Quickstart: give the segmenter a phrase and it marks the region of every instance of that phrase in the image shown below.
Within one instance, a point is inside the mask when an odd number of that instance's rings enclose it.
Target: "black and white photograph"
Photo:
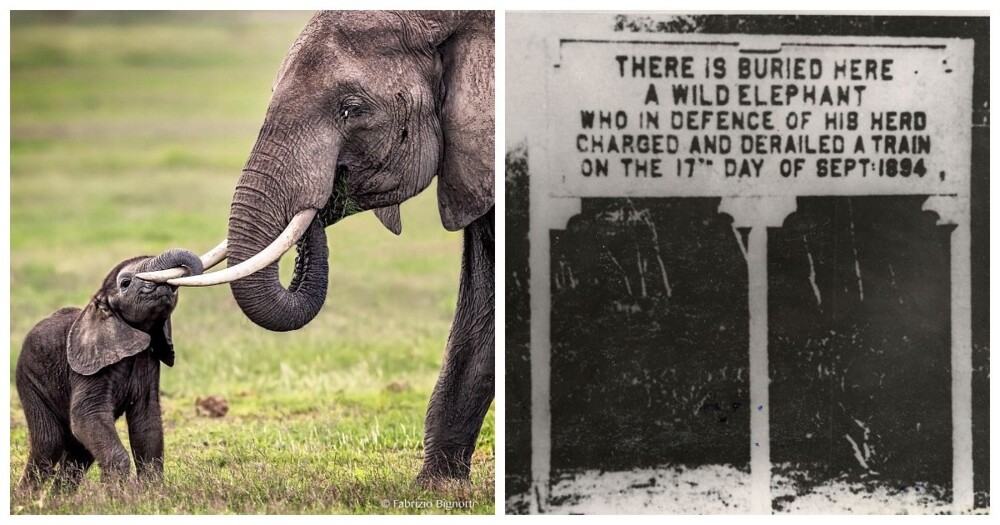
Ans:
[[[515,514],[989,514],[989,17],[964,14],[712,14],[507,12],[505,24],[505,513]]]

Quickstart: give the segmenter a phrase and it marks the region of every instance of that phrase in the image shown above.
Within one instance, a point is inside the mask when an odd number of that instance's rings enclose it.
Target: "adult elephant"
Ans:
[[[327,245],[324,228],[353,213],[370,210],[396,235],[401,231],[399,204],[425,189],[436,174],[441,221],[448,230],[464,229],[462,266],[457,307],[440,375],[430,400],[425,422],[424,463],[418,479],[467,478],[476,440],[494,393],[494,25],[492,12],[321,12],[312,18],[293,45],[278,72],[266,118],[233,196],[228,233],[228,269],[196,278],[171,279],[173,285],[208,285],[231,281],[232,294],[247,317],[270,331],[298,330],[315,317],[325,301],[328,277]],[[277,260],[293,243],[298,247],[294,276],[287,289],[279,283]],[[221,258],[221,245],[214,258],[206,254],[208,266]]]

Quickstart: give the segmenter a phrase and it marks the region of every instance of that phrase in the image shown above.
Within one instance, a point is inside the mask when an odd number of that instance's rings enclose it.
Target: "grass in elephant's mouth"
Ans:
[[[304,329],[284,334],[265,332],[242,316],[227,287],[182,290],[173,319],[177,366],[162,370],[166,456],[165,485],[118,495],[107,492],[95,467],[78,494],[30,500],[11,496],[11,513],[316,513],[449,512],[435,502],[470,499],[472,506],[451,505],[451,513],[494,513],[494,418],[488,414],[474,459],[472,483],[425,492],[412,482],[420,468],[424,410],[439,369],[457,292],[462,235],[442,230],[432,187],[403,207],[408,230],[401,238],[386,232],[372,213],[361,214],[329,228],[331,282],[324,310]],[[10,483],[15,487],[27,455],[27,431],[12,379],[24,333],[60,306],[84,305],[107,270],[124,257],[182,246],[201,253],[224,237],[232,192],[259,128],[277,67],[310,14],[229,13],[134,16],[142,26],[126,24],[114,13],[11,15],[11,152]],[[224,418],[197,417],[195,399],[211,395],[225,397],[230,407]],[[290,280],[294,250],[281,264],[283,282]],[[396,501],[431,501],[430,508],[392,504]],[[122,419],[118,435],[128,438]]]
[[[327,226],[332,225],[343,219],[356,214],[362,211],[356,200],[352,197],[350,188],[346,180],[347,167],[338,167],[334,182],[334,186],[328,201],[322,210],[319,211],[319,217],[323,224]]]

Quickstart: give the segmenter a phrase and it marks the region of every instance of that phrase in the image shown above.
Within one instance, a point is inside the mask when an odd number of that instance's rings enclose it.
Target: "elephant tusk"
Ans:
[[[307,209],[296,214],[282,233],[266,248],[247,260],[235,266],[214,273],[170,279],[167,284],[178,286],[211,286],[226,283],[237,280],[252,274],[268,266],[276,261],[295,244],[310,225],[318,211],[314,209]]]
[[[177,267],[168,269],[150,272],[145,272],[134,275],[136,277],[147,281],[156,282],[165,282],[171,279],[187,276],[189,272],[185,267]],[[228,240],[224,240],[200,257],[205,271],[212,268],[226,258]]]
[[[227,257],[228,240],[225,239],[216,246],[204,254],[201,258],[205,270],[214,267]]]

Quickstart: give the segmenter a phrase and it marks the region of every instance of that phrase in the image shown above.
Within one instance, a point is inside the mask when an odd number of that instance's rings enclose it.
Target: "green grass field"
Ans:
[[[426,491],[411,482],[421,466],[424,409],[439,369],[457,292],[462,236],[442,230],[432,188],[403,206],[403,236],[396,238],[368,212],[329,228],[331,284],[325,308],[307,328],[287,334],[268,333],[243,317],[226,287],[184,290],[173,318],[177,365],[162,370],[166,450],[165,485],[115,492],[99,484],[96,467],[78,494],[11,499],[11,513],[275,513],[494,512],[494,417],[489,412],[474,458],[472,482]],[[111,267],[124,258],[180,246],[201,253],[224,238],[231,194],[266,111],[273,75],[309,13],[39,14],[13,12],[11,19],[11,343],[11,487],[20,476],[27,453],[27,430],[13,383],[13,372],[23,337],[35,323],[65,305],[83,306]],[[223,419],[197,416],[195,399],[211,395],[227,398],[231,410]],[[281,273],[287,284],[294,252],[286,256]]]

